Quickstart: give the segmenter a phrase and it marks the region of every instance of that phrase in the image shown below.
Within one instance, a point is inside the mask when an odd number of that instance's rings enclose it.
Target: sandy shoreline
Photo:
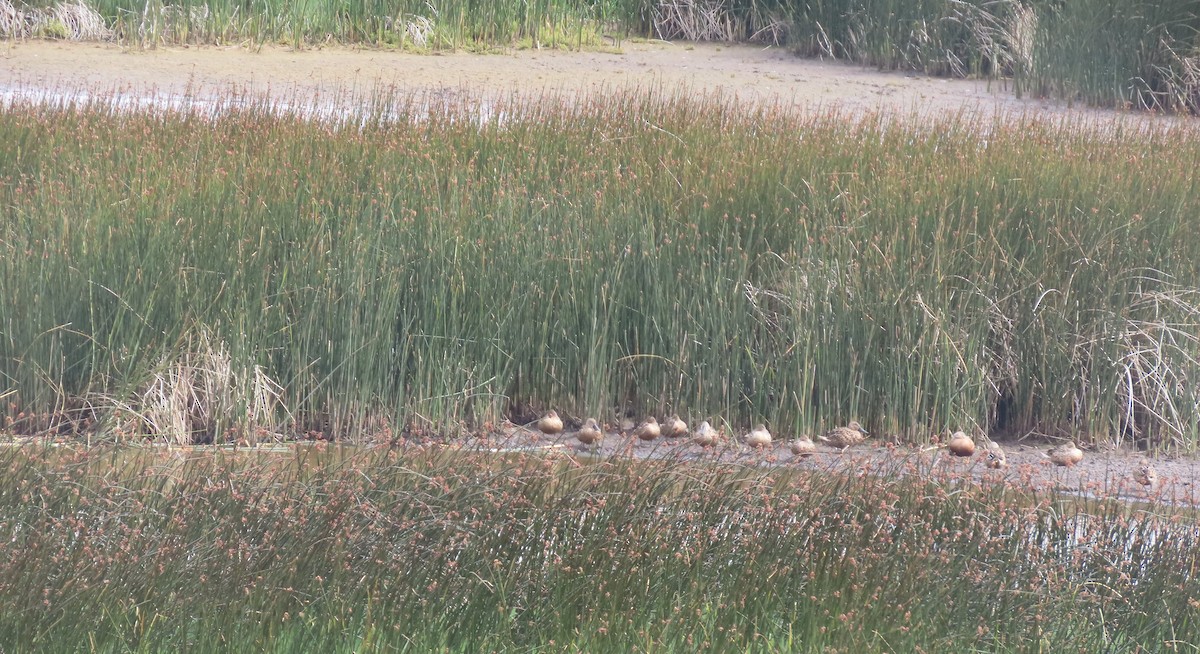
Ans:
[[[775,104],[806,111],[832,110],[852,114],[875,113],[932,116],[961,112],[989,117],[998,114],[1100,120],[1115,118],[1171,125],[1185,119],[1069,107],[1061,102],[1016,98],[1006,83],[974,80],[952,80],[880,71],[849,64],[798,58],[783,49],[698,43],[624,42],[618,52],[513,51],[505,54],[444,53],[423,55],[392,51],[336,47],[299,51],[282,47],[184,47],[137,50],[112,44],[31,40],[0,42],[0,90],[12,95],[41,93],[117,93],[140,97],[265,97],[292,102],[330,101],[355,104],[383,93],[468,93],[481,95],[610,94],[630,89],[713,94],[751,104]]]

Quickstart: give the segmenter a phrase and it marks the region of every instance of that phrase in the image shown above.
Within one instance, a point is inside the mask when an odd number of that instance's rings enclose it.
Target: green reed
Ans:
[[[377,0],[352,0],[336,3],[307,0],[255,0],[251,2],[228,0],[135,3],[128,0],[99,0],[87,3],[113,31],[110,37],[148,47],[173,43],[286,43],[300,46],[332,42],[367,44],[425,50],[521,45],[532,47],[601,47],[604,28],[612,26],[612,15],[622,7],[620,2],[581,2],[577,0],[547,0],[513,3],[460,0],[381,2]]]
[[[1033,490],[1019,480],[985,487],[950,476],[897,478],[832,476],[782,469],[765,471],[699,462],[610,462],[579,466],[568,461],[422,448],[348,452],[317,447],[281,454],[227,451],[11,448],[0,454],[6,485],[0,491],[0,534],[19,555],[0,560],[0,644],[8,651],[477,651],[485,650],[611,651],[695,649],[738,652],[943,650],[969,644],[986,651],[1154,650],[1196,640],[1196,525],[1162,506],[1145,512]]]
[[[10,431],[32,433],[53,429],[160,435],[186,442],[302,435],[342,436],[431,429],[451,434],[552,407],[576,417],[671,411],[746,426],[763,419],[784,435],[859,419],[882,434],[918,440],[950,427],[1192,447],[1196,438],[1198,348],[1200,253],[1188,230],[1197,211],[1196,143],[1181,132],[952,117],[924,126],[886,118],[859,120],[748,108],[726,100],[612,93],[564,105],[556,99],[492,103],[492,120],[480,122],[478,105],[425,98],[378,104],[365,120],[311,121],[277,115],[264,106],[232,108],[218,116],[120,114],[101,101],[73,108],[21,106],[0,112],[0,302],[0,383]]]
[[[1200,107],[1192,58],[1199,44],[1200,14],[1195,4],[1186,0],[1148,4],[1134,0],[1085,0],[1078,2],[1020,2],[1013,0],[973,0],[966,2],[938,0],[823,0],[792,9],[787,2],[762,13],[787,16],[789,41],[802,53],[844,58],[889,69],[914,70],[936,75],[1010,77],[1018,92],[1081,101],[1094,105],[1195,112]]]
[[[1094,0],[1083,3],[1063,3],[1039,13],[1039,28],[1031,50],[1027,74],[1018,82],[1033,94],[1060,97],[1096,105],[1156,110],[1200,111],[1200,86],[1195,75],[1195,54],[1200,44],[1200,7],[1186,0],[1152,3],[1111,0]]]

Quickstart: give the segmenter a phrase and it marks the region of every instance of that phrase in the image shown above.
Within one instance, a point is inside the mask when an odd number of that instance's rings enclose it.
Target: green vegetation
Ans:
[[[747,3],[756,10],[744,12],[746,26],[738,33],[782,40],[808,55],[832,56],[890,69],[914,70],[936,75],[1010,77],[1017,92],[1080,101],[1095,105],[1159,110],[1200,111],[1200,5],[1191,0],[1148,2],[1137,0],[821,0],[805,3]]]
[[[0,36],[25,36],[29,21],[15,19],[20,14],[38,15],[63,12],[92,14],[112,30],[103,35],[80,31],[78,38],[113,38],[150,47],[168,43],[284,43],[310,45],[333,42],[400,46],[422,50],[478,48],[525,43],[530,47],[570,48],[599,47],[625,35],[649,8],[643,0],[540,0],[536,2],[506,2],[401,0],[392,3],[379,0],[349,0],[338,2],[319,0],[184,0],[180,1],[94,0],[13,2],[0,0]]]
[[[611,418],[616,408],[724,419],[742,428],[763,419],[780,432],[807,433],[857,417],[875,433],[920,441],[951,426],[1189,448],[1200,434],[1196,361],[1200,360],[1200,242],[1190,237],[1200,208],[1197,140],[1178,133],[953,117],[922,127],[891,119],[855,121],[743,107],[715,98],[608,95],[565,106],[556,100],[491,104],[484,120],[479,105],[413,97],[404,104],[377,103],[367,116],[314,122],[245,104],[212,114],[118,112],[104,100],[70,107],[14,106],[0,112],[0,353],[0,390],[10,432],[68,432],[202,442],[312,435],[384,435],[419,429],[454,434],[554,407],[570,416]]]
[[[834,0],[799,4],[786,20],[789,38],[803,53],[841,57],[883,67],[922,71],[937,75],[1011,76],[1017,91],[1107,106],[1194,111],[1200,110],[1200,6],[1189,0],[1146,3],[1139,0],[998,0]]]
[[[649,461],[572,465],[568,462],[422,448],[350,454],[302,448],[289,457],[251,452],[26,448],[0,452],[0,534],[12,554],[0,560],[0,644],[6,652],[309,651],[331,652],[640,651],[806,652],[979,651],[1183,651],[1200,637],[1196,526],[1158,506],[1153,514],[1118,505],[941,477],[889,479]]]
[[[1177,110],[1200,114],[1200,4],[1183,0],[1148,2],[1099,0],[1085,3],[1065,2],[1051,4],[1055,9],[1038,18],[1043,26],[1038,30],[1026,68],[1029,74],[1017,76],[1018,87],[1039,95],[1064,98],[1098,105],[1157,110]]]
[[[1156,110],[1200,111],[1200,10],[1194,0],[1171,0],[1149,3],[1139,0],[823,0],[801,3],[778,0],[657,1],[653,0],[540,0],[536,2],[478,2],[474,0],[326,1],[310,0],[182,0],[178,1],[104,0],[15,3],[0,0],[0,37],[35,36],[114,39],[149,47],[162,43],[285,43],[301,46],[329,43],[361,43],[423,51],[442,49],[490,50],[495,47],[600,48],[614,46],[629,36],[669,39],[758,42],[788,47],[803,55],[836,57],[875,66],[951,76],[982,76],[1011,79],[1016,92],[1102,105]]]

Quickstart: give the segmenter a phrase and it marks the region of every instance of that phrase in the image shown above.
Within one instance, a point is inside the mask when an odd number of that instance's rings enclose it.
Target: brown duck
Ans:
[[[790,442],[789,446],[792,454],[798,457],[807,457],[813,455],[816,451],[815,443],[807,436],[802,436]]]
[[[659,424],[656,418],[652,416],[636,427],[635,433],[638,438],[644,441],[652,441],[660,436],[662,432]]]
[[[718,438],[718,432],[712,427],[708,421],[703,421],[697,429],[693,437],[694,443],[703,447],[710,447],[716,445]]]
[[[681,419],[678,415],[674,415],[665,421],[662,426],[662,432],[666,437],[674,438],[683,436],[688,433],[688,426],[686,422]]]
[[[554,410],[550,410],[541,418],[537,422],[537,427],[542,433],[550,435],[560,433],[563,429],[563,421]]]
[[[1005,454],[1001,446],[994,442],[988,441],[985,447],[985,464],[988,468],[995,469],[1001,469],[1007,466]]]
[[[853,421],[844,427],[837,427],[831,430],[824,435],[818,436],[819,440],[831,446],[839,448],[843,450],[863,442],[869,434],[857,421]]]
[[[772,436],[763,424],[759,424],[745,436],[745,443],[752,447],[760,448],[770,446],[773,440]]]
[[[585,445],[592,445],[601,441],[603,437],[603,433],[595,419],[589,418],[579,430],[576,434],[576,439],[581,443]]]
[[[1081,462],[1084,455],[1083,451],[1076,446],[1073,441],[1069,441],[1053,448],[1046,452],[1045,456],[1051,460],[1055,465],[1067,467],[1073,466]]]
[[[953,434],[947,446],[948,450],[954,455],[960,457],[969,457],[973,455],[975,451],[975,444],[972,438],[961,431],[956,431]]]
[[[1133,472],[1133,477],[1136,482],[1152,490],[1157,486],[1158,480],[1158,473],[1147,458],[1141,458]]]

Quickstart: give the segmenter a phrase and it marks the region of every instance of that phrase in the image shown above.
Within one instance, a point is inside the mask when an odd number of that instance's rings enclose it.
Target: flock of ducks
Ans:
[[[687,423],[676,414],[661,423],[653,416],[636,425],[631,421],[623,421],[620,431],[627,434],[632,434],[642,441],[652,441],[662,437],[674,439],[691,434],[694,444],[704,447],[714,447],[719,441],[719,432],[707,421],[703,421],[693,432]],[[835,428],[823,435],[818,436],[819,441],[843,450],[863,442],[869,434],[858,422],[851,422],[848,426]],[[595,418],[588,418],[575,433],[575,437],[581,444],[590,446],[597,445],[603,440],[604,431]],[[764,448],[772,445],[774,438],[767,428],[761,423],[742,437],[746,445],[757,448]],[[548,435],[560,434],[564,429],[564,422],[556,411],[550,410],[535,422],[539,431]],[[808,456],[816,452],[816,445],[809,437],[805,436],[791,441],[789,446],[793,454],[799,456]]]
[[[719,442],[720,436],[708,421],[704,421],[692,432],[689,425],[676,414],[660,423],[653,415],[637,425],[627,419],[621,422],[621,432],[633,435],[645,443],[663,437],[674,439],[691,434],[693,443],[703,447],[713,447]],[[856,420],[843,427],[836,427],[817,437],[818,441],[843,451],[863,442],[870,435]],[[1083,461],[1084,452],[1072,442],[1066,442],[1043,452],[1044,457],[1057,466],[1071,467]],[[974,439],[962,431],[955,431],[945,446],[950,454],[959,457],[973,457],[977,450]],[[588,418],[575,433],[575,438],[584,446],[598,446],[604,438],[604,430],[594,418]],[[991,469],[1001,469],[1007,466],[1004,450],[995,442],[987,439],[981,453],[985,466]],[[746,445],[757,449],[772,446],[773,436],[763,424],[758,424],[741,438]],[[1148,459],[1142,458],[1133,472],[1133,478],[1138,484],[1150,488],[1157,487],[1158,475]],[[535,422],[537,429],[548,436],[563,432],[565,422],[552,409]],[[796,457],[807,457],[816,453],[816,445],[811,438],[804,436],[789,442],[789,449]]]

